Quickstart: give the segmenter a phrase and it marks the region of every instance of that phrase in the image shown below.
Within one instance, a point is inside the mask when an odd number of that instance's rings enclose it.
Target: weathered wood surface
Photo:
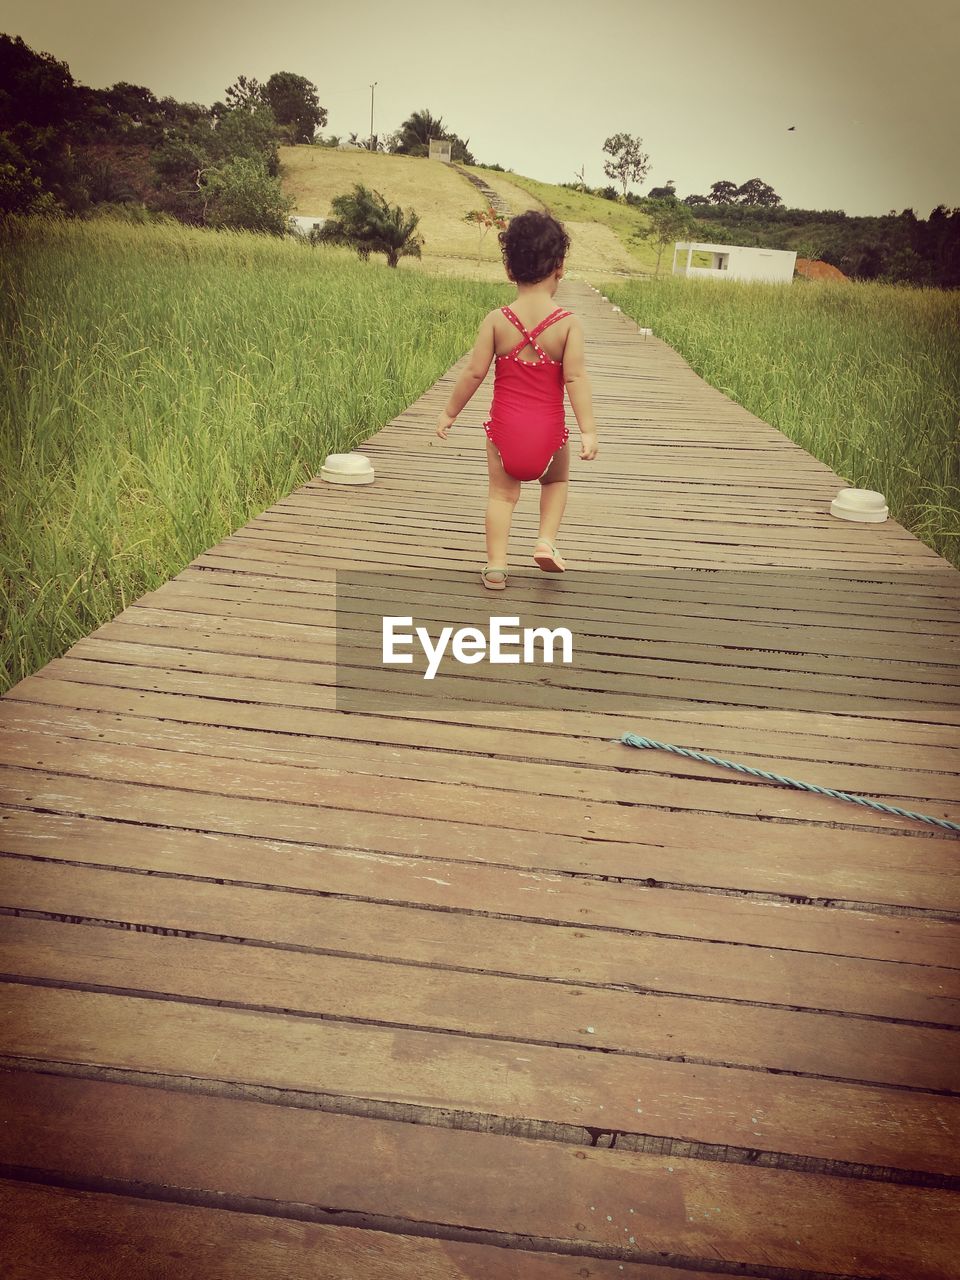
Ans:
[[[10,1277],[147,1277],[494,1280],[735,1275],[791,1280],[855,1276],[915,1280],[960,1276],[960,970],[957,839],[936,829],[613,742],[626,730],[960,821],[960,576],[898,525],[846,525],[827,512],[839,477],[695,376],[686,363],[583,286],[565,281],[559,299],[584,316],[602,436],[597,462],[577,464],[562,544],[572,568],[557,597],[578,634],[578,665],[552,677],[564,701],[545,703],[536,669],[481,688],[459,675],[442,702],[397,697],[370,657],[362,625],[379,598],[374,574],[395,569],[419,622],[438,626],[452,600],[487,615],[542,606],[548,585],[527,560],[535,528],[535,493],[522,495],[509,592],[493,599],[481,591],[484,387],[443,446],[432,429],[457,367],[365,446],[378,471],[371,488],[304,485],[0,700],[3,795],[0,810],[0,1261]]]

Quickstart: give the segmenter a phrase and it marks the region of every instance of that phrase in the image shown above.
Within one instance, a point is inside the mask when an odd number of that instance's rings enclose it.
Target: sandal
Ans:
[[[565,571],[566,567],[555,546],[546,539],[541,538],[536,542],[533,556],[534,560],[542,571],[550,573],[561,573]],[[548,551],[540,550],[547,547]]]
[[[481,580],[484,586],[490,590],[505,590],[508,574],[506,568],[503,568],[487,565],[481,574]]]

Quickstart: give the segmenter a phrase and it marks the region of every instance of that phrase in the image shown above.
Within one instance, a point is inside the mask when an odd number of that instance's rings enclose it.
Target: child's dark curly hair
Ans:
[[[548,214],[530,210],[517,216],[510,221],[505,231],[500,232],[499,240],[505,264],[512,280],[517,283],[536,283],[544,279],[562,264],[570,248],[570,240],[562,224]]]

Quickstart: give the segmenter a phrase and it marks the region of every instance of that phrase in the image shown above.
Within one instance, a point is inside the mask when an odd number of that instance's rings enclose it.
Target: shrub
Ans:
[[[287,217],[293,205],[292,199],[283,194],[278,179],[270,177],[263,163],[258,160],[245,157],[237,157],[206,173],[206,221],[210,226],[264,232],[282,236],[287,230]]]

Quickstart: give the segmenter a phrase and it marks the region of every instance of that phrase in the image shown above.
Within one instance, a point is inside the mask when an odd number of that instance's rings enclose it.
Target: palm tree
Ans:
[[[355,249],[362,260],[367,260],[372,252],[383,252],[390,267],[396,268],[401,257],[410,256],[421,257],[423,239],[416,231],[420,219],[413,210],[404,210],[398,206],[390,206],[382,194],[357,184],[351,194],[336,197],[332,202],[333,220],[328,220],[313,238],[318,242],[347,245]]]
[[[428,109],[412,112],[398,129],[396,151],[400,154],[424,154],[429,151],[430,138],[439,139],[445,136],[442,118],[434,118]]]

